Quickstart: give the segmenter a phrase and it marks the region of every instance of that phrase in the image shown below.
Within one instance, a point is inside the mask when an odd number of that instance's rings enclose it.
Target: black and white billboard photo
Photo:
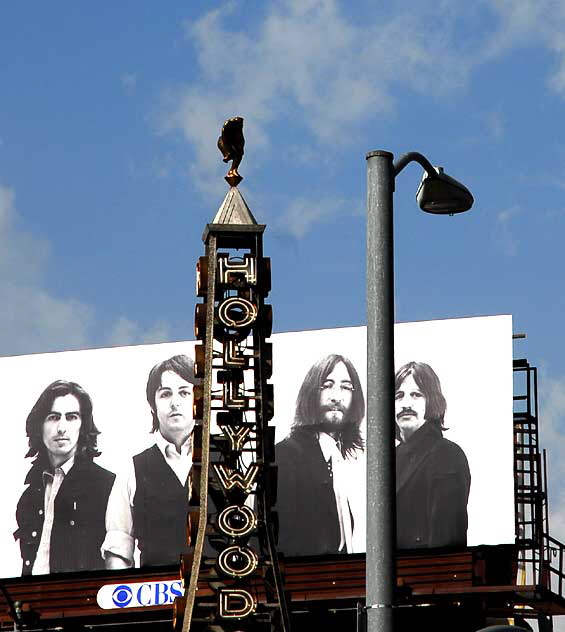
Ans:
[[[185,546],[187,491],[192,463],[192,395],[195,383],[192,342],[171,343],[0,358],[0,381],[4,390],[4,440],[0,447],[1,492],[0,549],[3,577],[176,564]],[[496,316],[399,324],[395,330],[395,416],[397,443],[398,546],[403,549],[509,543],[514,539],[511,316]],[[366,440],[366,327],[357,327],[273,334],[273,372],[278,480],[279,549],[289,556],[363,552],[365,548]]]

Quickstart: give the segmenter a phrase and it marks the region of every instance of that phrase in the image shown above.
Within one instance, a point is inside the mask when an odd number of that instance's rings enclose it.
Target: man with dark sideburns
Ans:
[[[100,550],[105,534],[104,522],[107,502],[115,475],[95,464],[92,459],[100,455],[97,446],[98,430],[94,424],[91,399],[81,386],[73,382],[58,380],[45,389],[27,417],[26,428],[29,444],[27,457],[35,459],[25,481],[27,486],[18,503],[16,513],[18,528],[13,537],[19,541],[23,562],[22,575],[103,569],[104,565]]]
[[[406,364],[397,371],[395,378],[395,411],[398,446],[396,452],[397,545],[399,549],[426,548],[449,546],[466,546],[468,521],[467,507],[471,478],[466,455],[458,445],[443,437],[446,403],[438,376],[428,364],[413,361]]]
[[[363,451],[364,445],[359,429],[365,413],[365,402],[358,374],[350,359],[332,353],[310,367],[298,394],[294,420],[289,436],[276,446],[276,462],[278,466],[278,481],[277,508],[279,519],[279,534],[278,549],[288,555],[314,555],[353,551],[353,535],[354,523],[348,492],[355,483],[348,478],[348,462]]]
[[[189,476],[192,466],[192,434],[194,427],[192,411],[194,385],[201,382],[195,378],[193,361],[185,355],[176,355],[155,365],[150,371],[146,388],[146,395],[152,419],[151,431],[155,437],[155,444],[130,459],[127,468],[118,475],[108,503],[106,519],[107,535],[102,547],[107,569],[130,568],[135,563],[135,545],[140,551],[140,566],[177,564],[180,554],[187,551],[186,528]]]

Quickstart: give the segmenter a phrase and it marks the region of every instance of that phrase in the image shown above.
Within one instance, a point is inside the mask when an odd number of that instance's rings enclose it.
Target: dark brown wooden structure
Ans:
[[[515,582],[518,563],[514,544],[488,547],[474,547],[461,551],[403,554],[398,557],[398,601],[397,616],[400,630],[413,618],[433,620],[437,630],[437,620],[452,624],[456,618],[465,620],[465,627],[457,626],[461,631],[478,629],[489,618],[537,617],[540,613],[546,616],[565,614],[565,599],[548,586],[537,583],[519,585]],[[21,602],[41,616],[32,629],[70,629],[128,630],[133,622],[143,629],[171,629],[172,606],[102,610],[97,606],[96,595],[100,587],[107,584],[170,580],[177,577],[176,567],[150,572],[137,570],[118,574],[107,572],[85,575],[75,574],[44,580],[33,578],[19,578],[5,582],[4,586],[12,600]],[[336,626],[354,631],[357,625],[357,604],[363,603],[365,594],[365,563],[363,555],[326,558],[309,558],[289,559],[285,567],[286,587],[292,596],[293,629],[300,631],[323,622],[332,629]],[[14,629],[7,603],[0,619],[1,629]],[[208,590],[207,583],[203,580],[200,587],[203,594]]]

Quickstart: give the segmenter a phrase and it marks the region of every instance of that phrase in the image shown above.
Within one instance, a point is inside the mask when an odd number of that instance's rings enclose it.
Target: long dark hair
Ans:
[[[76,397],[80,406],[81,421],[76,456],[80,458],[91,459],[101,454],[97,447],[97,437],[100,433],[93,421],[93,405],[90,397],[80,385],[72,381],[58,380],[46,387],[39,397],[29,414],[26,421],[26,429],[29,447],[26,457],[33,457],[37,456],[41,458],[47,453],[43,440],[43,424],[52,409],[53,403],[56,398],[65,396],[70,394]]]
[[[346,415],[346,423],[340,427],[339,436],[342,455],[346,458],[353,455],[356,450],[361,450],[365,447],[360,431],[361,423],[365,414],[365,401],[359,377],[355,367],[349,359],[339,354],[330,354],[312,366],[305,377],[297,397],[295,416],[292,427],[291,433],[301,429],[318,432],[322,421],[320,413],[320,389],[327,377],[340,361],[346,366],[353,388],[351,404]]]

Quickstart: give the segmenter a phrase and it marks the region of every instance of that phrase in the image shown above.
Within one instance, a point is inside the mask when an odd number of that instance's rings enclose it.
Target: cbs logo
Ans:
[[[112,600],[115,606],[122,608],[128,606],[134,596],[130,587],[126,585],[120,585],[115,588],[112,594]]]

